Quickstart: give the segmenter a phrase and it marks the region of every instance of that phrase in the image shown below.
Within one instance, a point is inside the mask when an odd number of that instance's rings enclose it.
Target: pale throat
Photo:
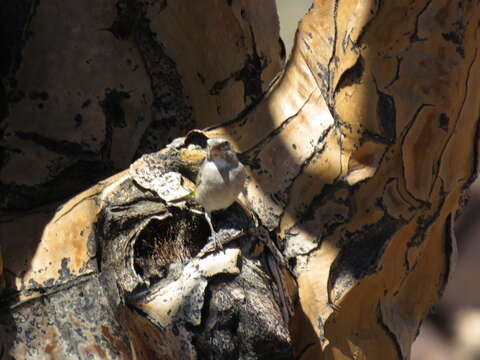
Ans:
[[[218,158],[213,160],[214,164],[219,168],[229,168],[234,167],[238,164],[235,163],[230,162],[232,161],[227,161],[222,158]]]

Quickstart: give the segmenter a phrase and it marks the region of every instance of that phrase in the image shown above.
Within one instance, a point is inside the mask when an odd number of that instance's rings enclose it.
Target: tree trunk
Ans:
[[[24,1],[1,4],[4,52],[1,59],[0,118],[2,122],[2,207],[0,289],[0,354],[17,358],[204,358],[407,359],[423,319],[444,290],[455,254],[454,221],[477,171],[480,69],[480,1],[316,1],[299,25],[291,58],[281,73],[283,53],[274,1],[122,1],[42,2]],[[224,252],[210,248],[208,227],[189,195],[204,153],[206,136],[229,138],[247,169],[249,180],[239,202],[213,219],[228,237]],[[162,150],[137,159],[128,169],[97,183],[97,180],[125,168],[142,154]],[[92,186],[59,207],[62,200]],[[188,130],[210,127],[203,132]]]

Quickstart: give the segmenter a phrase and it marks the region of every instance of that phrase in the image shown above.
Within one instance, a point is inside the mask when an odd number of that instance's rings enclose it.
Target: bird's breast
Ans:
[[[245,175],[243,167],[240,163],[236,166],[225,166],[221,163],[207,162],[202,167],[200,174],[199,184],[196,191],[196,200],[208,211],[213,211],[227,208],[236,200],[243,187],[245,179]]]

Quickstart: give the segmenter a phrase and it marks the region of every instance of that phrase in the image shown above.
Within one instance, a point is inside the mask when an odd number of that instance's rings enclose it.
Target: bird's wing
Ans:
[[[196,183],[195,181],[197,188],[202,182],[202,172],[205,165],[205,160],[204,162],[201,166],[198,173],[196,179]]]

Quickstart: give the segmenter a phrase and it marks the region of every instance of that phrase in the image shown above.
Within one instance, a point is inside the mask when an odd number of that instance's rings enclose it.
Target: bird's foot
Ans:
[[[221,233],[214,232],[209,238],[209,241],[211,238],[211,241],[214,245],[217,250],[223,250],[223,247]]]
[[[223,229],[218,232],[215,232],[210,235],[208,239],[209,239],[208,243],[203,247],[197,255],[197,257],[202,257],[209,253],[219,250],[223,250],[225,245],[232,241],[241,237],[244,233],[241,231],[230,229]]]

